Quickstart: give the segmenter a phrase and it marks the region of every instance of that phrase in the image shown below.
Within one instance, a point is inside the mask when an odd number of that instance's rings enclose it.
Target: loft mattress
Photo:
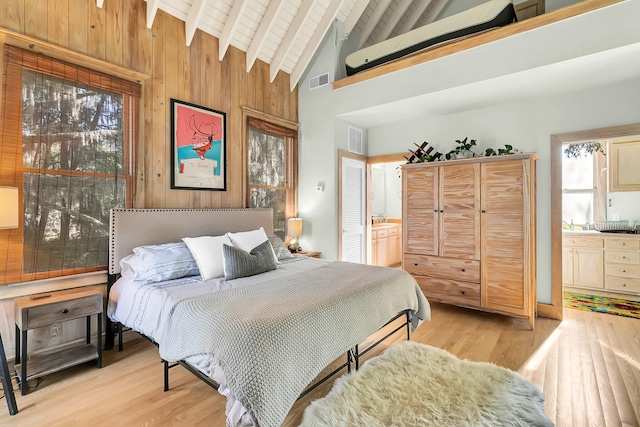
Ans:
[[[359,50],[347,56],[345,60],[347,75],[351,75],[402,57],[437,44],[509,24],[517,20],[512,0],[492,0],[486,3],[415,29],[403,34]]]

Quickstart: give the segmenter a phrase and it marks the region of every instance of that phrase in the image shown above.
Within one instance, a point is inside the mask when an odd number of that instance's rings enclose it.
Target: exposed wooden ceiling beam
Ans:
[[[280,11],[284,3],[283,0],[272,0],[270,3],[266,12],[262,19],[259,27],[255,34],[247,51],[246,60],[246,69],[247,73],[250,71],[272,27],[276,20],[275,18]]]
[[[408,9],[411,3],[407,1],[403,2],[399,2],[396,8],[391,15],[388,22],[385,25],[379,32],[373,40],[373,43],[377,43],[388,39],[393,30],[397,25],[399,21]]]
[[[295,66],[290,75],[290,89],[292,92],[323,39],[338,13],[340,8],[345,0],[332,0],[325,12],[305,49]]]
[[[186,35],[186,45],[190,46],[201,19],[202,15],[207,4],[207,0],[194,0],[190,10],[187,18],[185,27]]]
[[[303,0],[300,7],[297,12],[295,17],[278,48],[276,53],[270,63],[270,82],[273,82],[292,46],[303,27],[303,24],[307,18],[313,4],[313,0]]]
[[[414,2],[414,8],[412,12],[408,17],[408,18],[398,30],[398,34],[403,34],[415,28],[416,23],[425,12],[432,0],[418,0]]]
[[[96,4],[98,8],[102,8],[103,6],[104,0],[96,0]]]
[[[357,0],[356,4],[354,5],[344,23],[344,37],[348,37],[351,32],[359,20],[370,1],[371,0]]]
[[[233,4],[231,12],[229,15],[219,39],[219,60],[222,61],[224,57],[239,23],[242,12],[248,0],[235,0]]]
[[[428,10],[422,25],[426,25],[431,23],[435,21],[437,17],[448,3],[451,0],[435,0],[431,6]]]
[[[158,8],[159,8],[160,0],[147,0],[146,13],[147,11],[147,28],[151,30]]]
[[[371,34],[378,24],[380,20],[389,6],[391,0],[381,0],[375,8],[373,12],[369,17],[366,22],[359,37],[358,48],[362,47],[366,42],[369,38]]]

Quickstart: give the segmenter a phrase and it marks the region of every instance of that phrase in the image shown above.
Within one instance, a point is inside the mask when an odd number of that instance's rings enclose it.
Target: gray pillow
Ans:
[[[224,244],[223,251],[225,278],[227,280],[250,276],[277,269],[277,265],[273,255],[270,241],[265,241],[248,253],[241,249]]]
[[[289,250],[281,239],[281,238],[276,235],[267,235],[268,239],[272,246],[275,254],[279,262],[280,260],[286,259],[293,258],[293,256]]]

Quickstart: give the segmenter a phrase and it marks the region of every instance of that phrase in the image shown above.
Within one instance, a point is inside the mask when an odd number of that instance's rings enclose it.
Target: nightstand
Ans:
[[[309,251],[299,251],[297,252],[293,252],[291,253],[295,256],[305,256],[315,258],[320,258],[321,252]]]
[[[16,371],[20,379],[21,394],[25,395],[28,389],[27,381],[88,361],[95,360],[98,368],[102,368],[102,327],[103,295],[101,290],[93,288],[82,288],[34,295],[21,298],[15,300],[16,350],[15,363]],[[82,343],[59,350],[36,355],[28,356],[27,341],[28,331],[37,328],[80,318],[86,317],[86,343]],[[95,345],[91,344],[91,315],[97,315],[97,337]]]

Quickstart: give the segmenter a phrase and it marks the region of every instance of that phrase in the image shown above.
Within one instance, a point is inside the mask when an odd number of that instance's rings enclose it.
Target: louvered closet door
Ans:
[[[440,177],[440,189],[441,199],[439,211],[440,236],[439,245],[439,255],[450,258],[480,260],[480,193],[479,189],[480,179],[480,164],[476,164],[450,165],[441,167]]]
[[[481,290],[482,306],[518,315],[526,314],[527,304],[525,273],[525,248],[526,240],[525,232],[528,228],[526,216],[529,207],[525,204],[526,192],[524,162],[520,160],[508,161],[482,164],[482,273]]]
[[[405,234],[404,243],[404,252],[427,255],[438,255],[438,184],[439,178],[438,173],[439,167],[421,167],[419,168],[406,168],[403,172],[403,225]]]
[[[342,225],[342,255],[341,260],[358,263],[365,263],[365,208],[366,204],[365,195],[365,183],[366,163],[346,157],[342,159],[342,198],[341,202],[342,210],[342,215],[341,219]]]

